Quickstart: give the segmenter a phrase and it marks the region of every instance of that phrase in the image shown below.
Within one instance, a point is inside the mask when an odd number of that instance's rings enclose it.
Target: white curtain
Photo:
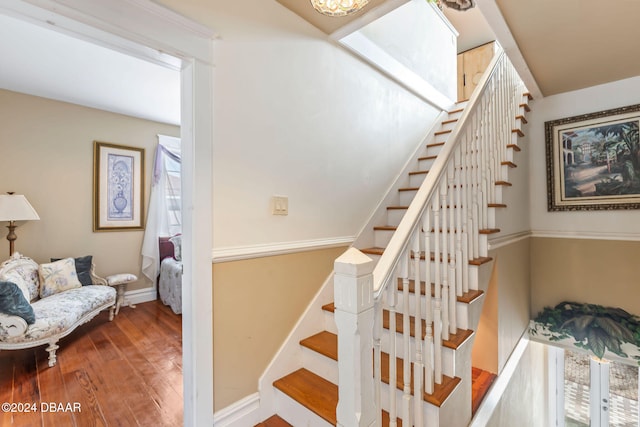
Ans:
[[[151,282],[155,283],[159,270],[159,236],[171,236],[181,233],[180,166],[180,138],[158,135],[159,142],[157,147],[152,177],[149,206],[142,248],[142,272]]]

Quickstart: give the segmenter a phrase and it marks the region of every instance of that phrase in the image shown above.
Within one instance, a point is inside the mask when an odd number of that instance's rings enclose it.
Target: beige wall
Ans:
[[[343,247],[292,254],[213,264],[214,304],[214,410],[219,410],[246,396],[258,392],[258,380],[316,293],[332,271],[334,260],[347,249]]]
[[[20,224],[17,230],[16,250],[41,262],[46,262],[52,257],[93,255],[100,275],[128,272],[141,276],[140,253],[143,231],[109,232],[93,233],[92,208],[93,140],[145,148],[145,205],[149,195],[149,181],[158,133],[177,137],[181,134],[178,127],[13,92],[0,89],[0,193],[11,191],[25,195],[37,211],[41,219]],[[0,242],[0,260],[8,257],[8,244]],[[128,289],[150,287],[151,283],[141,280]]]
[[[623,241],[545,238],[533,238],[531,262],[532,276],[532,316],[536,315],[546,306],[553,306],[563,301],[568,300],[623,308],[631,313],[640,314],[640,298],[638,298],[640,286],[640,241]]]

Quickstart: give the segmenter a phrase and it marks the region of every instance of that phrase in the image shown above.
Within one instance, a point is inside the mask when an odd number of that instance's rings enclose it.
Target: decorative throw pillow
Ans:
[[[75,263],[75,267],[78,278],[82,286],[93,285],[93,283],[90,272],[92,265],[92,255],[82,257],[78,257],[74,259]],[[51,262],[59,261],[61,258],[51,258]]]
[[[35,314],[33,309],[19,287],[12,282],[0,281],[0,313],[18,316],[24,319],[29,324],[35,323]]]
[[[175,235],[168,240],[173,244],[174,248],[174,256],[175,260],[180,261],[182,260],[181,253],[181,235]]]
[[[3,276],[1,280],[11,283],[17,286],[21,291],[24,297],[27,301],[31,301],[33,299],[27,283],[21,275],[16,271],[12,271]]]
[[[22,290],[26,300],[30,302],[36,300],[39,296],[39,291],[40,287],[39,284],[38,267],[36,263],[28,260],[32,262],[25,262],[11,268],[0,277],[0,280],[14,283]]]
[[[52,263],[39,265],[40,287],[40,297],[43,298],[69,289],[78,288],[82,286],[78,279],[75,267],[75,263],[73,258],[67,258]]]

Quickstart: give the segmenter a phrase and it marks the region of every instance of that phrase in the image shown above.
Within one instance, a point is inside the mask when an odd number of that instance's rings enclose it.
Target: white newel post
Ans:
[[[335,319],[338,331],[338,361],[339,399],[336,412],[338,426],[347,427],[370,427],[376,425],[376,410],[374,398],[373,363],[373,329],[374,317],[373,272],[374,264],[371,259],[356,249],[350,248],[334,262],[334,272]]]

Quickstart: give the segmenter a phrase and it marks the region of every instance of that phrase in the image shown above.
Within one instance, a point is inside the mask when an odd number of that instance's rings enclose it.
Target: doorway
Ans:
[[[157,63],[167,63],[167,51],[178,60],[178,66],[181,71],[181,134],[183,154],[182,182],[183,212],[183,255],[184,261],[183,333],[184,425],[211,425],[213,421],[213,332],[212,309],[212,145],[213,97],[212,82],[213,32],[148,0],[111,0],[107,2],[79,0],[10,0],[0,5],[0,13],[19,17],[131,55]]]
[[[551,398],[558,397],[552,406],[556,408],[556,426],[563,427],[638,427],[640,422],[639,418],[638,381],[638,367],[614,361],[599,359],[585,352],[568,349],[549,347],[549,353],[556,370],[556,381],[552,383]]]

